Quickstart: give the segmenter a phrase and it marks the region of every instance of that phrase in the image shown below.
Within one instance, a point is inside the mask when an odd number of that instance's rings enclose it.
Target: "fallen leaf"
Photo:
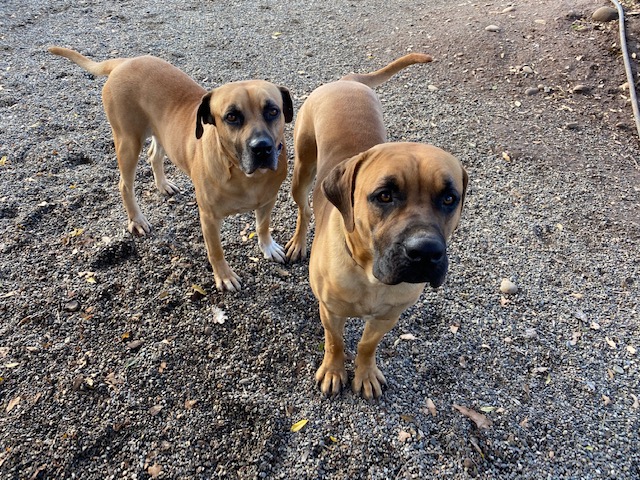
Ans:
[[[451,333],[455,335],[458,331],[459,329],[459,325],[452,324],[449,328],[451,332]]]
[[[609,337],[605,337],[605,340],[609,347],[613,349],[617,349],[617,345],[616,345],[615,341],[611,340]]]
[[[594,330],[599,330],[601,328],[599,324],[600,323],[598,323],[594,321],[590,323],[590,328]]]
[[[121,340],[123,341],[128,340],[131,336],[131,332],[129,331],[127,331],[121,334]]]
[[[207,293],[204,289],[204,288],[197,284],[192,284],[192,287],[191,287],[193,291],[197,292],[203,296],[206,296],[207,294]]]
[[[607,406],[611,404],[612,403],[611,398],[605,395],[602,395],[602,399],[604,403],[605,406]]]
[[[256,235],[256,232],[251,232],[248,236],[249,239],[253,239]]]
[[[416,340],[416,337],[412,334],[409,333],[405,334],[401,334],[399,338],[403,340],[411,341]]]
[[[486,416],[473,410],[460,405],[454,404],[453,407],[465,416],[474,421],[477,427],[481,429],[486,428],[490,428],[494,423]]]
[[[14,368],[20,365],[19,364],[18,362],[11,362],[4,365],[5,368]]]
[[[162,472],[162,466],[156,463],[155,463],[147,468],[147,472],[151,477],[153,479],[157,478]]]
[[[526,428],[525,429],[529,427],[528,421],[529,421],[528,417],[525,417],[519,424],[522,428]]]
[[[634,403],[632,404],[632,408],[637,409],[639,409],[640,407],[640,403],[637,396],[633,394],[630,394],[633,399],[634,399]]]
[[[5,166],[7,161],[7,156],[5,155],[0,158],[0,166]]]
[[[158,369],[159,374],[160,373],[164,373],[163,372],[167,367],[167,363],[164,361],[162,361]]]
[[[70,234],[67,236],[72,237],[76,237],[81,235],[84,231],[84,229],[82,228],[74,228]]]
[[[301,430],[308,422],[308,420],[307,419],[303,419],[295,423],[291,426],[291,432],[297,432]]]
[[[148,411],[148,413],[152,416],[156,416],[162,410],[163,406],[161,405],[153,405]]]
[[[212,322],[216,324],[224,324],[227,319],[227,315],[226,314],[223,310],[218,307],[214,306],[212,306],[212,313],[213,315]]]
[[[437,410],[435,405],[432,399],[428,398],[426,401],[426,405],[428,410],[433,417],[436,417],[437,415]]]
[[[411,439],[411,434],[408,432],[404,431],[400,431],[398,435],[398,440],[402,443],[406,442],[410,437]]]
[[[549,370],[549,367],[534,367],[532,371],[533,374],[545,373],[546,372]]]
[[[480,408],[480,411],[487,413],[490,413],[496,410],[497,410],[498,407],[492,406],[484,406]]]
[[[336,437],[331,435],[328,437],[333,443],[337,443],[338,441]]]
[[[185,400],[184,405],[185,409],[190,410],[195,406],[198,401],[197,399],[192,399],[194,400]]]
[[[631,355],[635,355],[637,351],[633,346],[629,345],[626,348],[627,352],[631,354]]]
[[[502,157],[506,162],[511,161],[511,158],[508,152],[504,151],[506,152],[502,152]]]
[[[413,417],[414,416],[401,414],[400,417],[403,421],[410,423],[415,423],[415,418]]]
[[[22,398],[19,396],[18,396],[11,400],[10,400],[6,408],[6,412],[8,413],[9,412],[19,404]]]

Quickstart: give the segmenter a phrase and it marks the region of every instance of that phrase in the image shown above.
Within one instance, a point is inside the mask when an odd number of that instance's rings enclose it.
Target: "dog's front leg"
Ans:
[[[398,319],[370,319],[366,322],[362,337],[358,345],[358,349],[355,361],[356,366],[354,378],[352,384],[353,392],[357,394],[361,393],[364,398],[368,399],[380,397],[382,393],[382,385],[386,385],[386,380],[384,376],[377,366],[375,357],[377,347],[383,336],[393,328]]]
[[[214,277],[216,284],[216,288],[220,291],[226,290],[231,291],[239,291],[241,288],[240,278],[230,267],[224,257],[220,236],[220,224],[222,220],[210,214],[205,213],[201,207],[199,210],[202,229],[209,261],[213,269]]]
[[[273,207],[276,200],[275,198],[265,205],[255,210],[256,222],[256,227],[258,238],[258,245],[264,256],[264,258],[276,261],[283,264],[286,260],[286,255],[282,246],[281,246],[273,240],[270,230],[270,218]]]
[[[345,365],[344,341],[343,337],[346,318],[335,315],[329,312],[322,302],[320,304],[320,316],[325,332],[324,357],[321,365],[315,375],[316,382],[320,387],[321,391],[326,395],[334,395],[340,392],[341,388],[347,383],[347,376]]]

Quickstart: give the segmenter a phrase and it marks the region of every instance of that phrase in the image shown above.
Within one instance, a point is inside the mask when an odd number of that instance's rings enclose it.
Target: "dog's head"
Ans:
[[[374,147],[337,165],[322,182],[322,189],[327,198],[340,212],[344,221],[347,245],[355,261],[382,283],[392,285],[404,282],[413,283],[429,283],[434,287],[440,286],[444,281],[448,266],[447,240],[458,225],[464,201],[468,180],[466,171],[455,157],[437,147],[414,143],[386,143]]]
[[[284,143],[284,124],[293,121],[293,103],[288,89],[263,80],[251,80],[230,83],[217,88],[204,95],[196,114],[196,138],[200,139],[204,132],[203,124],[212,124],[217,129],[217,140],[224,155],[247,175],[251,175],[257,170],[276,170],[278,166],[278,159]]]

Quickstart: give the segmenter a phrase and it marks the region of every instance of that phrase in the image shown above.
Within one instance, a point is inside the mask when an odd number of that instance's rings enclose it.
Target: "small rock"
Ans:
[[[603,22],[609,22],[618,19],[618,13],[616,9],[604,6],[597,9],[592,15],[592,19],[596,21]]]
[[[534,339],[537,337],[537,333],[536,329],[532,328],[528,328],[526,330],[525,329],[524,338],[529,339]]]
[[[501,282],[500,287],[500,291],[505,294],[516,294],[518,291],[518,287],[512,282],[508,279],[504,278]]]
[[[68,302],[64,305],[64,310],[68,312],[77,312],[80,308],[80,303],[76,300],[72,300]]]
[[[565,125],[566,129],[571,130],[577,130],[579,126],[578,122],[570,122]]]
[[[587,93],[590,89],[591,88],[587,86],[582,84],[577,84],[579,85],[575,85],[572,91],[575,93]]]
[[[530,87],[525,90],[525,94],[529,96],[536,95],[540,90],[539,88],[535,87]]]
[[[430,86],[429,84],[427,88],[429,89],[428,90],[433,92],[439,90],[439,88],[435,85],[430,84]]]
[[[81,375],[77,375],[73,380],[72,385],[72,389],[75,391],[80,391],[82,386],[84,382],[84,377]]]
[[[503,14],[511,12],[516,10],[516,7],[514,6],[511,6],[504,8],[501,13]]]
[[[533,69],[530,66],[526,65],[522,67],[522,72],[526,74],[530,74],[534,73]]]
[[[500,32],[500,27],[496,25],[489,25],[484,29],[487,31],[497,33],[495,32]]]
[[[204,334],[208,336],[211,335],[213,330],[211,326],[209,325],[207,325],[204,330]]]
[[[141,347],[143,343],[143,341],[141,340],[136,340],[132,341],[127,344],[127,348],[131,350],[135,350]]]

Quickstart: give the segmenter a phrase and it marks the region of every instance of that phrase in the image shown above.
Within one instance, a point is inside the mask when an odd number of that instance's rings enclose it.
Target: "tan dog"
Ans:
[[[367,398],[380,396],[385,379],[375,362],[376,348],[382,338],[397,322],[402,312],[416,302],[427,282],[436,287],[443,283],[448,266],[446,241],[458,224],[468,180],[466,172],[458,160],[439,148],[415,143],[387,143],[380,102],[370,87],[379,85],[399,70],[414,63],[431,61],[427,55],[413,54],[401,58],[372,74],[350,75],[338,81],[320,87],[311,93],[299,112],[294,131],[295,155],[292,195],[299,207],[296,232],[286,247],[288,259],[296,260],[306,255],[306,235],[311,213],[308,198],[314,176],[318,172],[312,203],[316,224],[309,266],[311,287],[319,301],[320,317],[325,330],[325,352],[323,361],[315,376],[324,394],[336,394],[346,382],[343,331],[347,317],[362,317],[366,322],[356,357],[353,390]]]
[[[284,138],[284,124],[292,121],[293,113],[292,101],[288,90],[265,81],[257,80],[230,83],[208,92],[180,70],[161,59],[150,56],[112,59],[97,63],[72,50],[51,46],[49,52],[68,58],[95,76],[109,75],[102,92],[104,108],[112,129],[120,175],[119,187],[128,218],[128,229],[133,234],[144,235],[150,231],[150,225],[136,202],[133,186],[137,162],[145,139],[151,136],[151,143],[148,153],[157,188],[164,194],[172,195],[179,189],[165,177],[163,163],[165,154],[190,177],[194,185],[208,257],[213,269],[217,289],[240,290],[240,280],[225,260],[220,239],[220,226],[223,218],[232,214],[255,210],[259,246],[265,258],[285,262],[285,250],[273,240],[269,230],[270,215],[280,186],[286,176],[287,160]]]

